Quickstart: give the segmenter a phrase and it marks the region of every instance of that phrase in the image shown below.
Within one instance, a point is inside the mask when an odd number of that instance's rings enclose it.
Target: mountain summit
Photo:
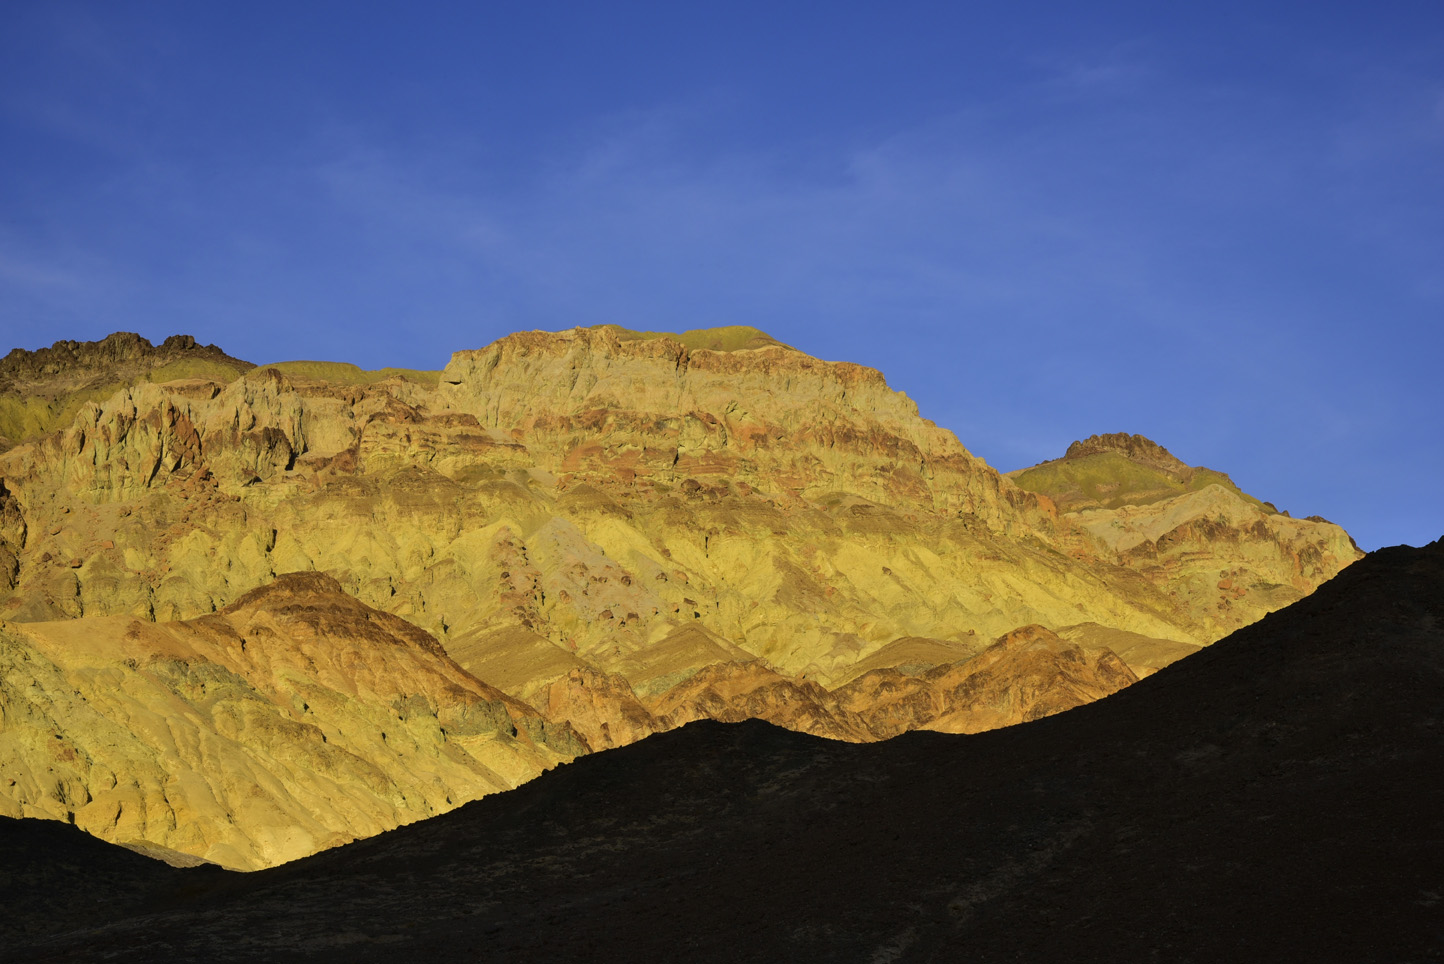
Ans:
[[[1071,443],[1063,457],[1008,474],[1017,486],[1050,499],[1064,518],[1087,531],[1108,556],[1137,573],[1197,614],[1214,635],[1243,626],[1304,596],[1317,584],[1299,575],[1326,557],[1343,561],[1362,555],[1348,534],[1316,516],[1299,521],[1239,489],[1226,473],[1185,464],[1164,447],[1142,436],[1116,432]]]
[[[1092,435],[1085,440],[1072,442],[1063,458],[1070,460],[1082,459],[1094,454],[1113,452],[1120,454],[1132,461],[1153,466],[1163,471],[1179,475],[1187,473],[1189,467],[1170,453],[1167,449],[1143,436],[1124,433]]]
[[[214,345],[202,346],[190,335],[170,335],[158,346],[134,332],[116,332],[97,342],[59,341],[50,347],[33,351],[17,348],[0,358],[0,450],[67,425],[85,402],[107,399],[123,386],[139,380],[168,381],[197,377],[228,381],[256,366],[232,357]]]
[[[230,733],[247,764],[290,784],[262,729],[276,712],[293,722],[308,682],[272,691],[215,652],[171,647],[242,602],[288,612],[298,576],[267,597],[264,588],[288,573],[324,573],[310,588],[320,612],[366,612],[411,624],[430,678],[458,672],[540,715],[557,741],[546,753],[500,742],[496,778],[469,780],[449,805],[531,775],[573,752],[613,747],[693,719],[760,716],[821,735],[868,741],[919,727],[965,732],[1027,720],[1108,694],[1310,592],[1360,555],[1339,526],[1282,516],[1202,470],[1179,471],[1143,442],[1115,443],[1008,478],[984,464],[870,367],[817,359],[748,328],[701,330],[676,336],[605,327],[511,334],[479,349],[456,352],[441,372],[378,371],[309,360],[255,368],[153,366],[76,405],[69,420],[0,454],[0,617],[12,623],[11,686],[29,687],[38,652],[57,667],[55,712],[70,715],[92,679],[140,672],[149,710],[159,712],[151,660],[179,661],[177,681],[225,669],[265,695]],[[309,822],[344,835],[449,804],[398,781],[407,799],[380,807],[315,792],[300,796]],[[60,792],[37,778],[0,785],[0,812],[75,817],[109,787],[110,770],[96,764]],[[183,845],[194,855],[232,862],[279,860],[331,839],[313,830],[299,849],[253,843],[270,823],[258,819],[228,851],[203,833]],[[150,357],[144,344],[70,346],[39,367],[89,386],[65,358]],[[26,744],[25,773],[62,766],[78,735],[59,725],[55,741]],[[369,738],[355,759],[390,774],[407,751]],[[168,683],[167,714],[208,707],[206,691]],[[159,648],[122,654],[102,641],[132,628]],[[445,699],[428,688],[385,698],[419,696],[440,712]],[[1110,500],[1069,501],[1085,482]],[[345,638],[367,638],[354,620],[335,624]],[[197,727],[224,726],[205,708]],[[70,650],[53,639],[96,641]],[[106,717],[123,730],[126,709]]]

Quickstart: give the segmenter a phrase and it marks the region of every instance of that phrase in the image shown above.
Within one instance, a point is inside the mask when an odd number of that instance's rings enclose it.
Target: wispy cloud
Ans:
[[[1073,51],[1066,55],[1034,59],[1035,66],[1044,77],[1035,85],[1035,91],[1057,100],[1085,100],[1116,97],[1144,92],[1148,84],[1165,80],[1153,63],[1152,44],[1142,37],[1091,51]]]
[[[1294,87],[1258,92],[1228,72],[1186,78],[1175,50],[1145,38],[1034,57],[1007,82],[973,98],[964,86],[934,111],[876,123],[756,134],[738,116],[759,105],[704,91],[571,119],[518,148],[504,126],[417,130],[353,104],[330,103],[300,137],[263,136],[240,152],[188,153],[189,131],[152,141],[143,119],[110,116],[85,84],[111,75],[145,101],[146,69],[135,61],[135,39],[77,28],[67,43],[91,46],[89,76],[0,94],[6,121],[36,136],[74,144],[82,172],[53,191],[38,167],[27,174],[48,193],[36,202],[11,178],[0,190],[10,213],[0,234],[0,313],[50,339],[75,336],[80,323],[189,332],[259,361],[276,354],[345,354],[360,365],[440,365],[447,353],[522,328],[613,322],[656,330],[748,322],[823,356],[872,362],[975,450],[1007,468],[1055,455],[1075,436],[1103,430],[1145,431],[1203,458],[1224,440],[1261,435],[1260,416],[1304,426],[1271,445],[1305,434],[1348,447],[1410,419],[1400,382],[1421,377],[1442,336],[1419,322],[1440,300],[1438,166],[1444,106],[1436,78],[1334,79],[1357,98],[1348,102]]]
[[[58,289],[76,290],[83,286],[81,279],[72,272],[54,266],[12,256],[0,250],[0,282],[32,290],[39,289],[53,290]]]
[[[152,65],[157,54],[175,42],[164,29],[152,25],[142,32],[125,34],[81,4],[60,2],[20,7],[15,13],[16,34],[26,39],[24,64],[11,66],[26,71],[0,86],[0,109],[12,120],[44,136],[57,137],[116,156],[135,157],[144,151],[130,123],[129,104],[154,100],[159,92]]]

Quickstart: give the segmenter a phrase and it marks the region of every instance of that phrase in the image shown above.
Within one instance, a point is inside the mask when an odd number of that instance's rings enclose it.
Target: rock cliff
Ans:
[[[1038,484],[1052,463],[1005,479],[924,418],[873,369],[819,360],[751,333],[729,352],[606,328],[519,333],[453,357],[433,389],[423,377],[338,377],[323,366],[258,369],[231,380],[138,381],[80,409],[69,426],[0,455],[0,612],[14,621],[125,613],[170,621],[209,613],[286,570],[326,570],[366,603],[413,621],[449,644],[467,635],[525,632],[598,671],[622,673],[636,686],[722,659],[763,658],[780,671],[832,685],[853,676],[852,668],[900,638],[990,638],[1031,622],[1056,628],[1088,621],[1153,638],[1203,644],[1309,591],[1359,554],[1339,527],[1280,515],[1144,440],[1091,439],[1061,463],[1065,484]],[[1074,498],[1080,471],[1116,495],[1109,506]],[[702,651],[678,658],[677,633],[690,629]]]

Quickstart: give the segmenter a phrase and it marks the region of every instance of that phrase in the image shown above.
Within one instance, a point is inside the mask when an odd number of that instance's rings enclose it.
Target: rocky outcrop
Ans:
[[[1363,554],[1343,529],[1320,518],[1296,519],[1239,490],[1225,474],[1185,464],[1157,444],[1141,436],[1121,434],[1097,436],[1071,444],[1064,458],[1009,474],[1017,484],[1052,499],[1063,512],[1063,519],[1077,524],[1093,538],[1099,558],[1136,572],[1194,616],[1201,631],[1191,634],[1191,642],[1209,642],[1303,597]],[[1142,634],[1182,640],[1190,634],[1146,633]]]
[[[889,388],[880,372],[855,364],[825,362],[779,345],[729,352],[690,349],[675,339],[622,340],[615,329],[603,327],[554,333],[526,332],[506,337],[481,350],[457,352],[442,373],[442,394],[449,406],[475,415],[483,425],[525,440],[541,465],[565,483],[579,478],[606,491],[654,490],[693,482],[697,493],[723,480],[767,493],[789,505],[839,492],[883,504],[966,515],[997,531],[1022,531],[1030,525],[1046,525],[1046,513],[1035,500],[1001,484],[999,477],[967,452],[952,434],[919,417],[914,402]]]
[[[652,709],[659,722],[658,729],[672,729],[698,719],[710,719],[722,722],[739,722],[749,719],[761,719],[799,732],[852,742],[863,742],[872,738],[863,718],[840,709],[830,693],[813,681],[786,677],[755,661],[745,663],[725,663],[708,666],[653,701]]]
[[[625,677],[582,668],[574,669],[545,687],[538,701],[539,707],[548,719],[571,726],[596,751],[627,745],[670,726],[660,723],[640,701]]]
[[[58,394],[67,390],[132,380],[140,373],[152,371],[179,360],[216,362],[245,371],[256,366],[250,363],[233,358],[214,345],[201,346],[190,335],[172,335],[157,346],[136,333],[116,332],[99,341],[89,342],[62,340],[49,347],[32,351],[16,348],[0,358],[0,393],[32,395]]]
[[[61,341],[40,350],[12,349],[0,361],[0,452],[14,444],[65,426],[85,402],[102,400],[124,386],[140,380],[165,381],[203,377],[227,381],[254,367],[252,363],[233,358],[214,345],[199,346],[191,335],[172,335],[157,346],[135,333],[117,332],[98,342]]]
[[[956,733],[974,733],[1042,718],[1100,699],[1137,681],[1137,677],[1117,655],[1106,649],[1084,649],[1039,626],[1025,626],[1004,635],[974,658],[960,663],[940,665],[920,675],[905,675],[893,670],[872,670],[832,694],[839,707],[864,719],[873,739],[885,739],[910,730],[925,729]]]
[[[1151,467],[1180,478],[1190,471],[1190,467],[1173,455],[1164,447],[1141,435],[1122,433],[1110,433],[1091,436],[1087,439],[1071,443],[1064,455],[1064,460],[1078,460],[1093,455],[1111,452],[1116,453],[1135,463]]]
[[[1189,466],[1160,445],[1140,435],[1113,433],[1073,442],[1062,458],[1008,473],[1008,477],[1024,489],[1046,496],[1061,512],[1070,513],[1088,509],[1149,505],[1217,484],[1247,502],[1277,511],[1241,491],[1226,474],[1208,468]]]
[[[17,499],[0,479],[0,592],[13,589],[18,581],[19,569],[19,554],[23,551],[28,530]]]
[[[450,809],[478,796],[512,787],[588,749],[571,729],[476,679],[453,662],[434,638],[399,618],[365,607],[323,574],[298,572],[251,592],[216,614],[185,622],[149,623],[126,616],[0,626],[0,814],[63,819],[111,842],[152,845],[242,870],[269,866]]]

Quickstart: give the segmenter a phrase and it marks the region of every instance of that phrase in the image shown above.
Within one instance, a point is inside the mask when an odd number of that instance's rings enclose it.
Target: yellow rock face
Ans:
[[[1037,625],[1014,630],[964,658],[925,666],[918,663],[869,669],[845,685],[829,690],[812,681],[782,675],[759,660],[714,663],[699,669],[665,691],[641,699],[622,677],[576,669],[549,685],[542,709],[551,720],[569,722],[596,749],[618,746],[704,718],[730,723],[757,718],[804,733],[851,742],[872,742],[917,729],[970,733],[1024,722],[1063,711],[1108,695],[1138,680],[1126,662],[1108,648],[1079,645]],[[935,647],[927,655],[942,655]]]
[[[1362,554],[1343,528],[1318,518],[1295,519],[1240,491],[1224,473],[1187,466],[1160,446],[1140,436],[1115,434],[1074,442],[1065,458],[1010,474],[1018,484],[1051,498],[1067,510],[1063,518],[1082,527],[1095,541],[1100,558],[1134,570],[1190,613],[1198,626],[1193,642],[1211,642],[1303,597]]]
[[[50,623],[8,624],[0,631],[0,814],[65,819],[104,839],[122,843],[145,841],[241,870],[269,866],[447,810],[487,793],[509,788],[586,749],[572,733],[462,671],[427,633],[350,599],[329,577],[312,573],[285,576],[217,614],[179,623],[147,623],[128,616],[92,617]]]
[[[1157,638],[1203,643],[1308,591],[1357,555],[1337,526],[1284,518],[1216,486],[1147,505],[1057,514],[1049,498],[1021,490],[972,456],[870,368],[815,359],[780,345],[715,352],[606,328],[511,335],[482,350],[456,353],[433,390],[414,377],[291,380],[273,369],[259,369],[222,387],[206,383],[137,384],[83,410],[68,429],[0,455],[0,591],[0,615],[22,621],[120,613],[169,621],[208,613],[286,570],[325,570],[364,602],[417,623],[447,642],[521,629],[561,650],[540,662],[564,673],[567,657],[643,685],[718,659],[761,657],[781,671],[834,685],[870,656],[899,638],[988,639],[1019,625],[1099,624]],[[683,629],[696,630],[697,658],[660,657]]]
[[[920,726],[972,732],[1092,700],[1309,591],[1358,556],[1343,530],[1320,521],[1294,520],[1145,446],[1083,453],[1146,468],[1123,497],[1108,465],[1029,492],[973,457],[871,368],[817,360],[747,328],[673,337],[602,328],[522,333],[455,355],[442,373],[370,372],[306,361],[229,378],[139,379],[80,408],[62,429],[0,452],[0,723],[0,813],[64,817],[113,840],[139,840],[239,867],[261,867],[414,819],[517,782],[574,753],[618,745],[701,716],[728,719],[755,715],[838,739],[875,739]]]

